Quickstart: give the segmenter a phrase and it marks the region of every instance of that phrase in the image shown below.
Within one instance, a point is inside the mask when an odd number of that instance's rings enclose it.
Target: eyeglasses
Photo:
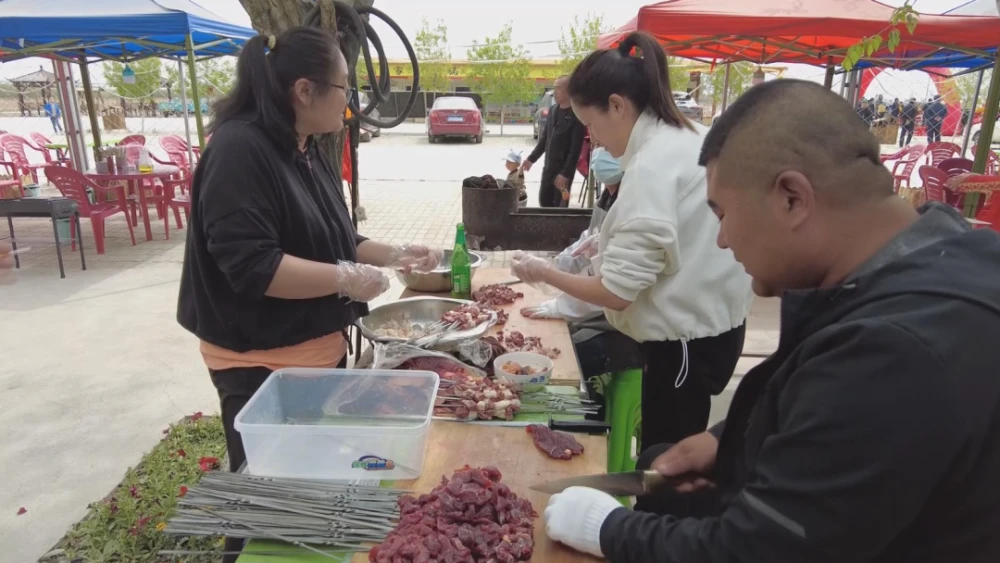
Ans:
[[[325,84],[331,87],[342,90],[346,93],[350,93],[352,91],[349,87],[337,84],[331,82],[327,82],[323,84]]]

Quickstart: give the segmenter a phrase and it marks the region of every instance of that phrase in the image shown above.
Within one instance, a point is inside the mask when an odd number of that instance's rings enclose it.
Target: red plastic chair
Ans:
[[[179,167],[187,175],[190,171],[190,165],[187,154],[188,147],[186,142],[178,136],[174,135],[169,135],[160,138],[160,144],[167,154],[170,160],[170,164]]]
[[[991,175],[1000,175],[1000,157],[998,157],[997,153],[991,149],[988,153],[988,159],[986,169],[986,174]],[[972,145],[972,153],[975,154],[978,152],[978,145]]]
[[[938,142],[927,145],[926,153],[929,157],[929,164],[932,166],[937,166],[943,161],[950,158],[961,156],[961,147],[955,143],[947,142]]]
[[[183,228],[180,216],[179,210],[183,210],[185,218],[188,222],[191,209],[190,190],[191,175],[178,179],[162,179],[162,203],[165,208],[172,208],[178,230]],[[165,231],[165,236],[169,241],[169,215],[164,208],[163,216]],[[181,191],[177,195],[177,189]]]
[[[958,197],[949,198],[949,193],[956,195],[945,187],[948,176],[945,172],[940,169],[933,166],[924,165],[919,167],[918,174],[923,184],[923,188],[925,193],[925,201],[937,201],[957,207]]]
[[[887,154],[880,156],[880,160],[883,164],[887,162],[901,159],[910,152],[912,146],[907,146],[895,153]]]
[[[949,158],[939,163],[937,167],[945,172],[949,177],[965,173],[971,172],[974,164],[972,160],[965,158]]]
[[[98,254],[105,254],[105,219],[120,212],[126,214],[126,220],[133,247],[136,243],[133,227],[136,213],[135,202],[127,198],[124,186],[119,185],[108,187],[100,186],[72,168],[59,166],[45,166],[44,171],[49,181],[57,187],[62,195],[77,202],[81,216],[90,219],[94,234],[95,243]],[[116,199],[91,205],[86,188],[92,189],[95,195],[115,194]],[[75,222],[71,222],[71,237],[75,251]],[[130,210],[133,221],[129,220]],[[98,201],[106,198],[98,197]]]
[[[892,175],[894,179],[894,187],[897,194],[904,182],[907,188],[911,188],[910,183],[914,170],[924,155],[926,148],[924,145],[911,145],[907,153],[894,164],[892,170]]]
[[[13,169],[13,179],[20,181],[23,176],[30,175],[34,183],[38,184],[38,169],[44,168],[47,164],[31,164],[27,158],[25,151],[25,146],[31,146],[25,139],[19,136],[10,134],[0,135],[0,145],[7,154]]]
[[[146,138],[144,135],[140,135],[136,134],[127,136],[121,140],[118,144],[118,146],[122,146],[135,145],[145,146],[146,142]]]

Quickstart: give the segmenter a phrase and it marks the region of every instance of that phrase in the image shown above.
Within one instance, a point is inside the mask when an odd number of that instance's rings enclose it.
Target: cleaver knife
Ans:
[[[549,494],[559,493],[570,487],[577,486],[587,487],[599,490],[614,496],[640,496],[658,488],[670,486],[675,487],[693,480],[700,476],[695,474],[685,474],[677,476],[667,477],[655,471],[633,471],[630,472],[588,475],[557,480],[531,486],[530,489]]]

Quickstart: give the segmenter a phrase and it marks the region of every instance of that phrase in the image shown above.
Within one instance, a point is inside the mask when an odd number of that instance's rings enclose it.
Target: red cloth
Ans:
[[[342,180],[346,183],[351,183],[353,171],[353,164],[350,157],[350,133],[346,131],[342,154]]]
[[[646,31],[656,36],[671,55],[706,60],[724,59],[764,61],[770,64],[792,62],[825,66],[832,60],[827,53],[833,49],[847,49],[863,38],[876,35],[884,36],[894,8],[873,0],[855,0],[792,2],[785,0],[668,0],[640,8],[637,15],[624,26],[599,38],[599,48],[613,47],[629,33],[638,30]],[[886,45],[874,56],[898,58],[905,62],[909,57],[925,55],[932,50],[927,43],[936,43],[971,48],[995,46],[1000,35],[1000,18],[967,16],[920,14],[919,22],[912,36],[903,28],[899,47],[890,55]],[[842,61],[843,55],[831,56],[834,63]],[[767,43],[762,45],[756,38],[767,38]],[[796,49],[783,48],[780,43],[791,45]]]

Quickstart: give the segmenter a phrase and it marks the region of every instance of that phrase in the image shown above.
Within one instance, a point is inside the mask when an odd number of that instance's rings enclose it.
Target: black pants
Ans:
[[[931,124],[928,128],[928,143],[933,143],[941,141],[941,123]]]
[[[711,396],[721,393],[731,379],[744,345],[745,324],[714,337],[697,339],[686,342],[687,376],[679,388],[676,384],[685,356],[685,343],[678,341],[645,342],[640,345],[645,359],[642,384],[641,429],[642,449],[658,444],[673,443],[706,430],[711,408]]]
[[[211,379],[218,392],[229,461],[229,470],[236,473],[246,461],[246,455],[240,433],[234,429],[234,419],[272,372],[271,368],[259,367],[237,368],[217,371],[209,370]],[[224,551],[233,552],[242,550],[244,542],[242,538],[226,538]],[[222,563],[235,563],[239,555],[224,555]],[[338,368],[346,367],[346,354]]]
[[[912,126],[908,127],[902,126],[904,127],[900,127],[900,132],[899,147],[901,148],[910,144],[912,140],[914,129]]]
[[[546,166],[543,170],[539,194],[539,207],[568,207],[569,201],[562,198],[562,192],[555,186],[555,180],[559,173],[558,171]],[[571,186],[573,178],[570,177],[568,190]]]
[[[635,510],[663,515],[669,515],[679,518],[691,517],[702,518],[718,515],[721,511],[721,497],[716,489],[712,488],[701,489],[690,493],[681,493],[671,488],[665,488],[636,499]],[[637,470],[650,470],[654,460],[675,444],[668,443],[655,445],[641,453],[637,461]]]

